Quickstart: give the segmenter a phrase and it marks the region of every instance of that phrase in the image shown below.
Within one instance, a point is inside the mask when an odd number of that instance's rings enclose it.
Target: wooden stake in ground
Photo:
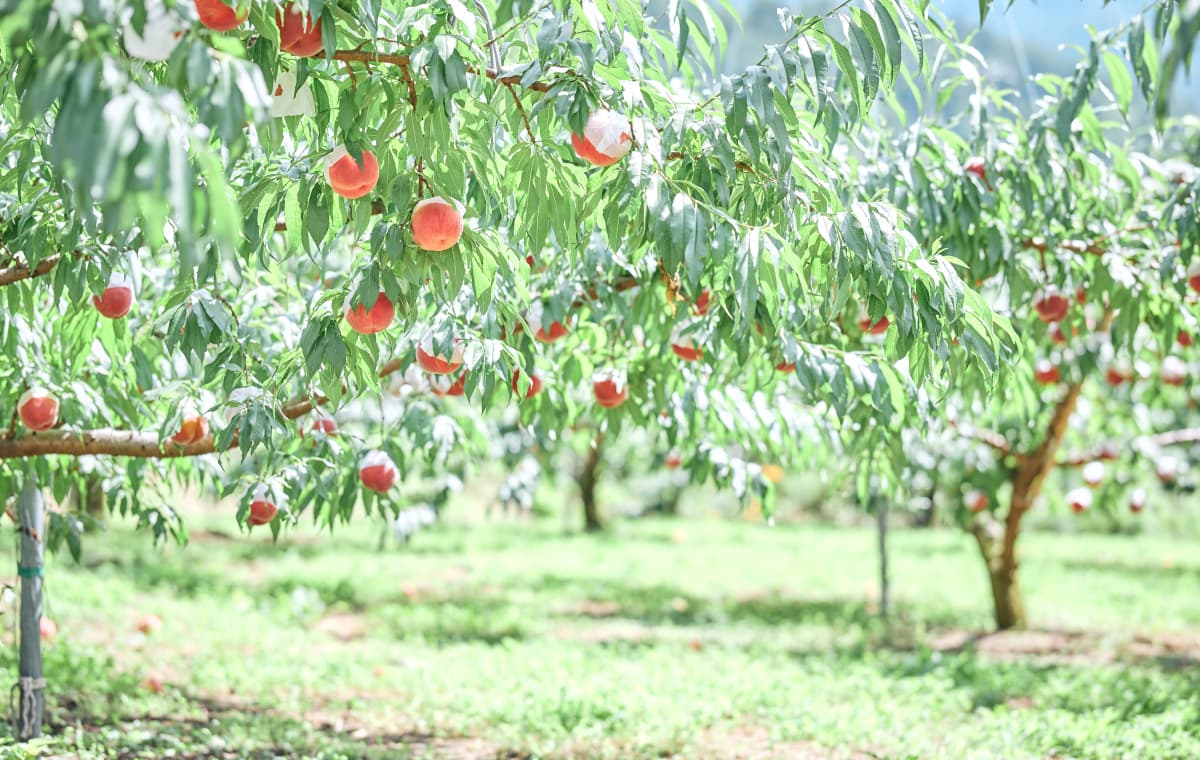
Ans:
[[[15,733],[17,740],[24,741],[41,736],[46,683],[43,677],[40,628],[43,609],[42,585],[43,573],[44,499],[32,477],[27,477],[19,499],[18,508],[21,539],[18,569],[21,585],[19,653],[19,679],[15,690],[17,698],[13,705]]]

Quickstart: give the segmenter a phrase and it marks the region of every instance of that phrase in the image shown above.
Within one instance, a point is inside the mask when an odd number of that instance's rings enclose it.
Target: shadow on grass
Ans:
[[[1071,559],[1057,562],[1064,570],[1107,573],[1127,578],[1131,576],[1148,579],[1152,578],[1190,580],[1200,580],[1200,567],[1191,565],[1166,565],[1159,563],[1110,562],[1098,560]]]

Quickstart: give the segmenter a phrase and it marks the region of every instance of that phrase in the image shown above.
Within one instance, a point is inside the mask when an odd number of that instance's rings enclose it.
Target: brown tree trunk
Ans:
[[[591,444],[577,477],[577,481],[583,505],[586,532],[598,532],[603,530],[604,526],[599,513],[596,501],[596,490],[598,469],[601,461],[601,447],[603,436],[598,434]]]
[[[1025,627],[1027,623],[1024,602],[1017,576],[1017,564],[1005,564],[1001,549],[1005,541],[1003,525],[988,517],[977,519],[972,531],[976,538],[987,569],[993,602],[994,620],[998,630],[1006,630]]]

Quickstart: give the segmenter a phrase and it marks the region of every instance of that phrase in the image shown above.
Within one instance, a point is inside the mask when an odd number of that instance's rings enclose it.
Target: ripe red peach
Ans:
[[[1194,343],[1192,336],[1186,331],[1182,329],[1178,331],[1176,341],[1182,347],[1189,347]]]
[[[394,305],[384,292],[380,291],[375,302],[368,311],[363,304],[347,308],[345,318],[351,329],[361,334],[374,334],[385,330],[391,323],[395,315]]]
[[[135,624],[135,629],[144,635],[150,635],[162,629],[163,623],[160,617],[152,613],[142,616]]]
[[[601,110],[591,113],[582,135],[572,133],[571,138],[572,145],[577,155],[594,165],[604,167],[614,164],[626,155],[632,146],[632,138],[627,120],[619,115],[609,110]]]
[[[299,57],[312,57],[323,50],[321,19],[314,20],[310,14],[303,12],[292,3],[288,3],[283,9],[276,11],[275,18],[280,34],[280,50]]]
[[[863,316],[858,321],[858,325],[860,330],[869,335],[878,335],[886,332],[890,324],[890,320],[885,316],[880,317],[875,323],[871,322],[869,316]]]
[[[987,494],[980,490],[974,489],[966,493],[965,500],[966,505],[971,512],[976,513],[980,513],[987,509],[989,500]]]
[[[31,431],[45,431],[51,429],[56,424],[59,411],[59,401],[47,389],[40,387],[33,387],[25,392],[18,400],[18,413],[23,424]]]
[[[704,289],[696,299],[692,307],[692,311],[695,316],[702,316],[706,315],[711,305],[711,293],[708,289]]]
[[[204,439],[208,434],[208,424],[205,418],[192,407],[185,410],[180,429],[171,439],[174,443],[182,445],[189,445]]]
[[[688,362],[693,362],[699,360],[703,357],[703,351],[702,347],[698,346],[695,341],[691,336],[677,332],[671,339],[670,347],[674,354],[681,359]]]
[[[437,396],[462,397],[465,393],[465,389],[466,373],[460,373],[458,377],[452,381],[448,375],[439,375],[435,374],[427,375],[427,379],[432,393]]]
[[[1047,385],[1056,383],[1061,379],[1061,374],[1058,366],[1046,359],[1041,359],[1035,364],[1034,371],[1034,380],[1040,384]]]
[[[1070,300],[1053,288],[1039,293],[1035,297],[1034,308],[1041,320],[1046,323],[1059,322],[1066,316],[1070,306]]]
[[[231,7],[220,0],[195,0],[195,5],[201,24],[214,31],[223,32],[232,31],[248,18],[249,4],[239,3],[237,8]]]
[[[964,166],[964,171],[974,175],[980,179],[989,191],[993,189],[989,181],[985,166],[984,158],[980,157],[972,157]]]
[[[93,304],[100,314],[110,319],[120,319],[127,315],[131,308],[133,301],[132,283],[128,277],[119,273],[113,273],[102,295],[93,295]]]
[[[1187,275],[1188,283],[1194,292],[1200,293],[1200,259],[1194,261],[1188,266]]]
[[[1066,497],[1067,502],[1072,511],[1077,514],[1082,513],[1089,509],[1092,503],[1092,493],[1087,487],[1078,487],[1069,491]]]
[[[447,200],[439,197],[434,197],[419,201],[414,208],[411,219],[411,230],[414,242],[422,250],[434,252],[445,251],[458,243],[463,233],[463,216],[461,211]]]
[[[628,397],[628,389],[624,373],[609,369],[603,369],[596,372],[593,377],[593,391],[597,402],[603,407],[611,409],[620,406]]]
[[[1184,384],[1188,375],[1188,367],[1182,360],[1174,356],[1166,356],[1162,361],[1160,369],[1160,377],[1163,384],[1174,386],[1180,386]]]
[[[664,460],[664,465],[667,469],[674,470],[679,468],[682,464],[682,457],[678,451],[672,449],[666,456]]]
[[[434,354],[433,335],[431,331],[424,335],[418,345],[416,350],[417,364],[428,373],[442,375],[451,374],[458,370],[463,364],[463,356],[456,340],[450,357]]]
[[[539,376],[530,374],[530,384],[524,395],[526,399],[532,398],[538,394],[542,388],[542,382]],[[512,386],[514,393],[520,394],[518,379],[520,375],[520,370],[516,370],[513,375]]]
[[[39,620],[39,630],[40,638],[45,641],[51,641],[56,638],[58,631],[58,627],[54,620],[48,617],[44,616]]]
[[[376,156],[369,150],[362,150],[361,163],[357,162],[344,145],[340,145],[324,158],[324,173],[327,181],[335,193],[349,199],[357,199],[369,194],[375,187],[379,178],[379,166]]]
[[[273,520],[278,511],[276,504],[271,501],[268,490],[264,484],[259,484],[256,488],[252,498],[246,523],[251,526],[259,526],[268,524]]]
[[[368,453],[361,459],[359,472],[360,480],[366,489],[379,493],[385,493],[393,487],[399,476],[398,470],[392,459],[383,451],[376,450]]]
[[[795,364],[790,362],[783,361],[775,365],[776,371],[786,374],[793,373],[795,370]]]
[[[1093,489],[1098,488],[1103,482],[1105,475],[1105,468],[1102,462],[1098,461],[1093,461],[1087,463],[1082,470],[1082,478],[1086,486]]]

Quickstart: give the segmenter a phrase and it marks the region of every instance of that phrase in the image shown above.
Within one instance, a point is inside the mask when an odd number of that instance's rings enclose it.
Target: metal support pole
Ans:
[[[45,521],[43,496],[32,477],[27,477],[18,502],[21,539],[18,569],[21,585],[18,696],[14,718],[16,738],[23,741],[38,737],[42,732],[46,682],[43,676],[40,626],[43,610],[43,541]]]

